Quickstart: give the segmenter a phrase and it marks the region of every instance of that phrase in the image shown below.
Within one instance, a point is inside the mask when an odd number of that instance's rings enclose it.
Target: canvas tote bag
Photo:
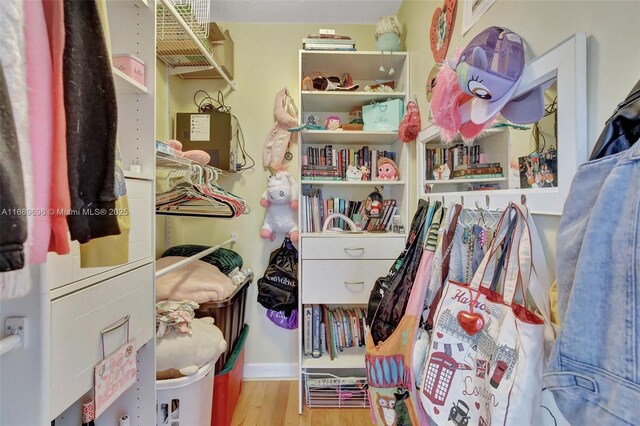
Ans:
[[[543,362],[544,320],[523,305],[534,304],[527,299],[528,295],[541,293],[533,287],[540,284],[537,279],[531,279],[533,267],[532,256],[532,234],[527,215],[518,205],[510,205],[502,216],[493,242],[470,284],[447,282],[436,311],[432,339],[420,382],[419,395],[425,411],[438,424],[447,424],[451,420],[454,424],[483,425],[535,425],[540,423]],[[491,284],[501,247],[510,240],[504,269],[496,273],[500,278],[492,290]]]
[[[371,334],[367,332],[365,362],[372,421],[381,426],[419,426],[428,424],[427,416],[421,406],[415,384],[416,380],[412,370],[412,359],[417,330],[419,325],[432,267],[435,247],[426,246],[421,256],[405,312],[397,326],[388,338],[375,344]],[[432,224],[421,231],[425,238],[416,238],[416,240],[425,241],[431,237],[436,239],[442,215],[441,203],[436,203]]]

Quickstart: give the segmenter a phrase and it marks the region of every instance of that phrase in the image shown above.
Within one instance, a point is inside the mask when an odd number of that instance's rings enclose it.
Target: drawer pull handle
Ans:
[[[363,285],[366,283],[363,281],[344,281],[344,284],[347,285]]]
[[[105,354],[104,335],[117,329],[121,327],[126,324],[127,325],[126,332],[126,341],[129,342],[129,327],[130,315],[126,315],[126,316],[102,330],[101,333],[102,348],[103,358],[105,358]]]
[[[363,247],[347,247],[343,249],[345,252],[352,251],[363,251],[366,249]]]

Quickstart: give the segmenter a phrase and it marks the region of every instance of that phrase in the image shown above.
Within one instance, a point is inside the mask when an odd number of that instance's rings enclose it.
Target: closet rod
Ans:
[[[231,234],[231,238],[218,245],[205,250],[169,266],[160,270],[156,272],[155,276],[158,278],[166,274],[182,267],[194,261],[206,256],[211,253],[227,244],[235,243],[237,241],[237,237],[235,233]]]

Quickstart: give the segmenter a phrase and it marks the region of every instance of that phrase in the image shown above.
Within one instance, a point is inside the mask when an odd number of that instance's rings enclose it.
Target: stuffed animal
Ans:
[[[421,129],[421,120],[417,104],[413,101],[409,101],[406,108],[406,113],[401,122],[398,131],[400,139],[404,142],[410,142],[416,139]]]
[[[182,151],[183,146],[181,142],[177,140],[169,140],[165,143],[167,145],[175,150],[176,154],[183,157],[198,163],[205,165],[209,163],[211,159],[209,154],[207,152],[200,150],[194,150]]]
[[[296,211],[298,207],[297,190],[298,184],[296,180],[292,177],[290,173],[282,171],[268,177],[268,182],[267,189],[263,194],[260,202],[261,206],[267,208],[265,219],[260,234],[261,238],[274,241],[277,233],[282,233],[289,234],[290,239],[295,243],[298,241],[298,228],[296,218]]]
[[[399,174],[398,167],[394,161],[389,158],[382,157],[377,161],[378,173],[377,180],[397,181],[399,178]]]
[[[358,169],[357,167],[353,165],[349,165],[347,168],[346,175],[346,180],[349,181],[361,181],[362,179],[362,170]]]
[[[277,170],[282,170],[286,167],[283,163],[288,146],[291,141],[295,141],[296,135],[286,130],[298,125],[297,110],[286,88],[277,92],[274,108],[274,115],[275,121],[264,142],[263,153],[263,166],[273,168]]]
[[[434,180],[446,180],[450,179],[450,169],[447,163],[443,163],[445,164],[439,165],[438,164],[433,172],[433,176]]]
[[[223,352],[227,350],[227,344],[222,333],[218,327],[214,325],[214,319],[210,317],[194,318],[190,324],[192,334],[172,332],[156,339],[156,379],[166,379],[192,375],[208,362],[215,363]]]
[[[340,117],[336,116],[328,116],[325,122],[325,128],[328,130],[337,130],[341,128],[341,121]]]

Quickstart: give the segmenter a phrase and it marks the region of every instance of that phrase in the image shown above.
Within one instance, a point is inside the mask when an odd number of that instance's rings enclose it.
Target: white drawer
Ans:
[[[129,252],[129,263],[153,256],[152,245],[153,238],[152,229],[154,210],[152,197],[153,193],[153,181],[126,179],[130,217]],[[53,253],[49,253],[45,267],[50,289],[54,289],[70,283],[96,275],[114,268],[114,267],[80,268],[80,250],[79,245],[75,240],[71,245],[71,252],[67,255],[60,256]]]
[[[377,278],[386,275],[392,264],[392,260],[302,260],[302,280],[301,284],[303,304],[319,303],[328,304],[364,304],[368,303],[370,293]]]
[[[102,358],[102,346],[101,331],[129,315],[129,338],[135,338],[138,348],[153,337],[155,325],[154,306],[153,265],[150,264],[52,301],[51,306],[51,373],[52,377],[51,398],[51,418],[55,418],[71,404],[93,387],[94,377],[94,367]],[[106,355],[110,353],[126,341],[126,325],[105,334],[104,338]]]
[[[356,259],[396,259],[405,247],[405,241],[403,237],[382,237],[378,238],[368,237],[307,237],[303,239],[301,247],[302,253],[302,259],[339,259],[343,260]]]

